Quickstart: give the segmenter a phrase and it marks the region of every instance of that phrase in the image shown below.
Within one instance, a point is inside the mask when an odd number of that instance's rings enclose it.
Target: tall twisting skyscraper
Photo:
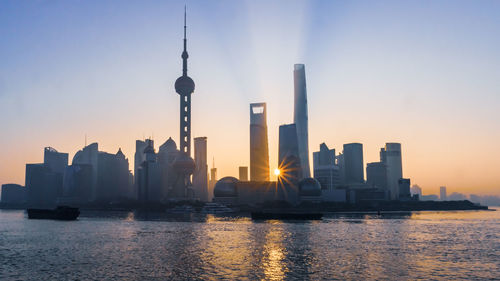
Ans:
[[[186,27],[186,11],[185,9],[184,20],[184,49],[182,53],[183,67],[183,72],[182,76],[177,79],[175,83],[175,88],[176,92],[180,95],[180,151],[186,153],[189,157],[191,154],[191,95],[194,91],[195,87],[195,83],[187,74],[187,63],[188,55],[187,50]]]
[[[308,149],[308,121],[307,98],[306,83],[305,72],[305,68],[304,64],[295,64],[294,69],[294,122],[296,125],[298,140],[299,154],[302,173],[302,178],[309,178],[310,176],[309,156]]]

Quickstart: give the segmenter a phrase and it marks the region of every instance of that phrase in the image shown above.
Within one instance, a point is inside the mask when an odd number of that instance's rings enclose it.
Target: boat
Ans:
[[[27,209],[28,217],[30,219],[42,219],[63,220],[76,220],[81,212],[78,210],[80,209],[66,206],[58,206],[54,209],[37,209],[31,208]]]
[[[324,214],[320,213],[310,213],[288,212],[265,212],[259,211],[261,212],[251,212],[251,218],[254,220],[321,220]]]
[[[206,214],[218,214],[231,213],[235,213],[236,211],[235,209],[231,208],[228,207],[222,204],[210,202],[205,204],[201,211],[201,213]]]

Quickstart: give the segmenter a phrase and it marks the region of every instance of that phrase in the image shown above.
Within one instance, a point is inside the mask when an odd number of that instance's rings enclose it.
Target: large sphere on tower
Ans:
[[[175,83],[175,89],[177,93],[182,94],[189,94],[193,93],[195,88],[195,84],[193,80],[188,76],[182,76],[178,78]]]
[[[185,153],[180,153],[176,158],[173,164],[173,166],[176,172],[181,174],[188,175],[192,174],[194,172],[195,168],[195,163],[193,159]]]

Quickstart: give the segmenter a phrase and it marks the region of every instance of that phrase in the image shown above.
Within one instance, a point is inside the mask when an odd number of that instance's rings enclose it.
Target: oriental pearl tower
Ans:
[[[177,174],[177,178],[175,186],[175,197],[193,197],[193,192],[191,186],[191,182],[190,177],[193,173],[195,168],[195,163],[191,156],[191,95],[194,91],[195,85],[194,81],[187,75],[187,63],[188,55],[187,50],[186,27],[186,9],[185,7],[184,20],[184,49],[182,53],[183,68],[182,76],[177,79],[175,83],[175,89],[180,97],[180,152],[174,161],[173,166]]]

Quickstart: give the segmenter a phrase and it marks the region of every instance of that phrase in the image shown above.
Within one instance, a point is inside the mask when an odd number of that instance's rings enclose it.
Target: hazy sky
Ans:
[[[438,193],[439,185],[446,185],[449,191],[500,195],[500,1],[289,1],[206,1],[3,1],[0,5],[0,183],[24,183],[25,163],[43,162],[43,147],[50,146],[70,154],[70,161],[77,150],[83,148],[86,133],[90,142],[99,142],[99,150],[114,153],[121,147],[128,158],[132,168],[136,139],[152,136],[157,147],[170,136],[179,141],[179,97],[174,90],[173,83],[181,73],[182,29],[183,5],[188,4],[188,32],[189,74],[197,84],[192,99],[192,136],[208,136],[209,160],[214,157],[219,177],[238,174],[238,166],[249,166],[249,102],[267,102],[271,170],[277,166],[278,125],[293,122],[293,63],[305,63],[309,109],[309,141],[311,155],[322,141],[339,152],[345,142],[363,142],[365,163],[378,161],[380,147],[386,142],[401,142],[403,150],[403,175],[422,187],[425,194]]]

